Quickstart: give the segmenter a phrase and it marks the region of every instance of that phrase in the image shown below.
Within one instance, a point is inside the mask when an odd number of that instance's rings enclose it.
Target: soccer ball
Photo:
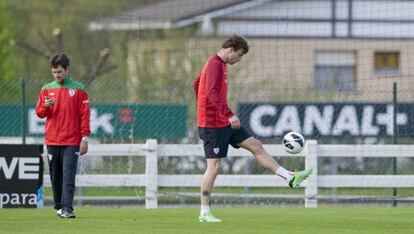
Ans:
[[[288,132],[283,138],[282,143],[284,147],[287,152],[293,154],[297,154],[301,152],[305,144],[305,140],[303,136],[300,133],[296,132]]]

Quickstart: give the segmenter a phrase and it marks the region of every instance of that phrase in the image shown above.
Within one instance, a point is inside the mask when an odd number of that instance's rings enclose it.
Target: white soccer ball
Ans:
[[[305,140],[301,133],[295,132],[288,132],[283,138],[282,143],[284,147],[287,152],[293,154],[297,154],[301,152],[302,151],[305,144]]]

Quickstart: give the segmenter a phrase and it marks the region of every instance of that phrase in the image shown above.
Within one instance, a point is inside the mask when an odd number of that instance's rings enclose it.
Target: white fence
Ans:
[[[135,187],[142,186],[146,187],[145,204],[146,208],[158,208],[158,187],[198,187],[201,180],[201,175],[158,175],[158,158],[176,156],[182,157],[195,156],[204,157],[204,151],[202,145],[186,144],[158,144],[156,140],[150,139],[144,144],[90,144],[87,157],[118,156],[140,156],[146,158],[145,174],[121,175],[113,175],[109,174],[103,175],[77,175],[77,187],[87,187],[124,186]],[[290,155],[284,151],[281,145],[264,145],[265,149],[273,155],[291,157],[305,157],[305,169],[313,168],[313,173],[302,185],[305,189],[305,207],[317,207],[317,194],[318,188],[333,188],[337,187],[364,188],[403,188],[414,187],[414,175],[318,175],[317,158],[320,157],[414,157],[414,146],[408,145],[319,145],[313,140],[308,140],[304,151],[297,155]],[[287,183],[276,175],[219,175],[214,186],[237,187],[286,187]],[[228,157],[251,157],[251,153],[243,149],[234,149],[230,147]],[[45,174],[44,181],[45,186],[51,186],[49,176]]]

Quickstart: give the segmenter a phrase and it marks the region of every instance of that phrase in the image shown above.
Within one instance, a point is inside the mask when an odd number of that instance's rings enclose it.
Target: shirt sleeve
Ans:
[[[207,75],[206,79],[207,97],[208,101],[214,105],[216,107],[220,114],[228,118],[232,117],[233,115],[232,111],[231,110],[227,104],[227,100],[222,100],[221,96],[220,98],[220,93],[222,85],[222,79],[224,71],[223,66],[220,64],[215,64],[214,66],[210,66],[208,71],[206,75]]]
[[[47,95],[47,90],[42,90],[39,94],[37,103],[35,108],[37,116],[40,118],[44,118],[49,116],[52,112],[51,108],[45,106],[44,101],[48,94]]]
[[[82,137],[91,135],[90,134],[90,108],[89,97],[86,91],[83,91],[81,95],[80,106],[80,131]]]

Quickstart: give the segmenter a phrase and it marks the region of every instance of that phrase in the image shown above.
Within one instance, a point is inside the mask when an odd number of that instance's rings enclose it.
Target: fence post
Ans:
[[[312,169],[312,173],[307,180],[307,184],[305,188],[305,208],[316,208],[318,204],[317,205],[317,200],[318,199],[314,198],[317,194],[318,190],[318,186],[317,179],[318,175],[317,160],[317,141],[315,140],[308,140],[306,144],[305,153],[306,153],[305,160],[305,168],[308,169]]]
[[[146,143],[148,151],[145,158],[146,160],[146,196],[145,205],[146,209],[156,209],[158,206],[157,194],[158,192],[158,165],[157,161],[158,155],[158,144],[156,139],[147,139]]]

